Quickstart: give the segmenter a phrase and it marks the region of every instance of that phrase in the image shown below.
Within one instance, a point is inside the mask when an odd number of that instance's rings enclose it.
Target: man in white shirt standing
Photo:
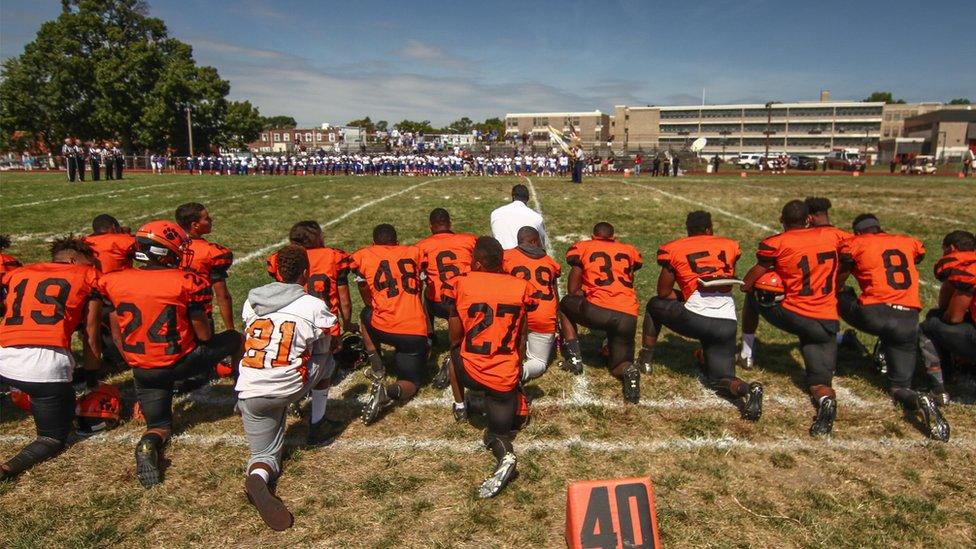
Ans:
[[[496,209],[491,213],[490,222],[493,237],[501,244],[504,250],[512,249],[518,246],[517,232],[523,227],[527,226],[536,229],[539,233],[542,247],[546,248],[547,240],[543,218],[541,214],[528,207],[529,193],[528,189],[525,185],[519,184],[512,187],[512,202]]]
[[[319,380],[331,376],[333,368],[330,328],[337,321],[325,302],[306,293],[304,286],[307,280],[309,264],[305,250],[299,246],[289,244],[277,253],[278,274],[284,282],[274,282],[251,290],[241,312],[245,326],[246,340],[237,383],[238,404],[250,449],[245,488],[246,495],[269,527],[277,531],[285,530],[293,524],[293,517],[281,500],[268,489],[280,473],[286,418],[289,406],[312,391],[311,429],[326,423],[324,416],[328,390],[313,390]]]

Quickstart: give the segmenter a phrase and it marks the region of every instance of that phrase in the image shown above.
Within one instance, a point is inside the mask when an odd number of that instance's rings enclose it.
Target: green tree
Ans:
[[[385,132],[388,131],[389,125],[388,121],[384,120],[380,120],[375,123],[375,127],[377,131]]]
[[[955,98],[957,99],[953,99],[948,102],[949,105],[970,105],[971,103],[969,99],[965,98]]]
[[[887,104],[903,104],[906,102],[902,99],[895,100],[892,93],[887,91],[875,91],[863,100],[866,102],[883,102]]]
[[[416,133],[420,132],[429,133],[433,133],[434,129],[431,125],[429,120],[415,121],[404,119],[393,126],[401,132],[411,132]]]
[[[293,129],[297,127],[297,122],[292,116],[277,115],[276,116],[262,117],[262,123],[263,121],[262,129],[268,130],[269,129]]]
[[[190,46],[168,36],[165,24],[157,18],[149,17],[147,5],[139,0],[62,0],[62,10],[57,18],[42,24],[34,40],[25,46],[24,52],[3,62],[0,89],[0,143],[8,142],[13,132],[20,131],[42,140],[52,149],[65,136],[119,139],[126,150],[143,148],[186,147],[185,108],[190,107],[194,114],[194,141],[206,148],[220,133],[226,111],[229,86],[212,67],[197,67]]]
[[[368,115],[366,117],[348,122],[346,125],[350,127],[356,127],[361,128],[368,134],[372,134],[375,130],[375,126]]]
[[[468,117],[463,117],[454,121],[445,128],[444,128],[447,133],[463,134],[469,134],[472,130],[474,126],[474,122]]]
[[[228,103],[220,144],[232,148],[244,148],[247,144],[256,140],[263,128],[263,120],[257,108],[251,105],[250,101],[234,101]]]
[[[492,117],[485,120],[484,122],[475,124],[474,129],[478,130],[484,137],[488,137],[494,130],[498,139],[503,139],[505,134],[505,125],[504,120],[496,117]]]

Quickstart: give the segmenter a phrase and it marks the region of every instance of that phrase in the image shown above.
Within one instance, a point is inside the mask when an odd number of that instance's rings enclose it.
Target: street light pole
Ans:
[[[767,121],[765,135],[765,158],[768,159],[769,155],[770,126],[771,122],[771,109],[772,105],[779,102],[773,101],[768,101],[765,105],[767,112]]]
[[[945,156],[947,141],[947,135],[946,131],[938,131],[938,135],[942,137],[941,141],[942,145],[940,153],[940,163],[945,165],[945,160],[946,154]]]
[[[185,107],[186,115],[187,126],[188,136],[188,140],[189,156],[193,157],[193,137],[192,130],[191,109],[189,105]]]

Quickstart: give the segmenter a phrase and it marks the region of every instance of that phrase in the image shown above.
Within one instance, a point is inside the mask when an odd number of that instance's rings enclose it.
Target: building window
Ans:
[[[283,141],[285,142],[289,142],[290,140],[291,134],[286,132],[286,133],[283,134]]]
[[[261,136],[261,141],[268,141],[268,134],[266,133],[262,133]]]
[[[322,141],[322,134],[320,133],[316,133],[316,141]]]
[[[312,134],[310,133],[306,133],[305,136],[305,141],[311,141],[312,139]]]
[[[278,142],[281,140],[280,135],[279,133],[274,133],[273,136],[274,142]]]

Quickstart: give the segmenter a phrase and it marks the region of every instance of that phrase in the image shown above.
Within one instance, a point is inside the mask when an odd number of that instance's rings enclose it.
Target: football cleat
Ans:
[[[453,413],[454,418],[457,423],[462,423],[468,420],[468,415],[466,403],[454,403],[452,407]]]
[[[935,403],[929,395],[919,395],[917,403],[917,407],[920,412],[929,437],[942,442],[947,442],[950,437],[950,428],[948,423]]]
[[[950,404],[951,400],[949,393],[945,391],[944,387],[939,388],[933,388],[930,393],[930,396],[935,403],[940,407],[946,407]]]
[[[847,329],[843,334],[840,343],[840,347],[848,349],[859,355],[867,355],[867,348],[860,342],[855,331],[852,329]]]
[[[342,422],[330,421],[323,416],[320,421],[313,423],[310,422],[306,445],[309,447],[317,447],[326,446],[332,443],[343,431],[345,426]]]
[[[249,501],[258,511],[267,526],[276,531],[283,531],[293,526],[294,518],[281,500],[272,494],[266,482],[258,474],[249,474],[245,482],[245,493]]]
[[[449,370],[451,363],[451,358],[449,354],[442,360],[439,370],[433,379],[431,385],[436,389],[442,390],[450,385],[450,374]]]
[[[380,413],[388,404],[392,402],[387,394],[385,386],[382,379],[373,382],[370,398],[362,410],[361,419],[364,425],[369,425],[377,419]]]
[[[486,479],[479,488],[479,498],[485,499],[494,497],[502,491],[515,474],[517,460],[514,453],[508,451],[498,463],[493,474]]]
[[[758,421],[762,415],[764,388],[762,384],[758,382],[752,382],[749,386],[749,391],[746,397],[742,413],[743,418],[750,421]]]
[[[646,375],[651,375],[653,371],[653,349],[644,347],[642,347],[639,352],[635,364],[640,371]]]
[[[740,354],[736,354],[736,367],[748,370],[751,370],[755,368],[755,357],[751,356],[745,357]]]
[[[560,368],[574,375],[579,375],[583,373],[583,359],[579,348],[578,339],[571,342],[564,342],[560,349],[563,359],[559,364]]]
[[[836,401],[834,397],[827,396],[820,401],[816,417],[809,430],[811,436],[825,436],[831,434],[833,423],[836,416]]]
[[[157,437],[151,436],[147,436],[140,439],[135,449],[136,473],[139,481],[144,488],[149,488],[161,482],[161,471],[159,466],[160,454],[160,448]]]
[[[629,403],[634,404],[639,403],[640,397],[640,373],[636,366],[632,364],[625,369],[621,378],[622,390],[624,400]]]
[[[876,340],[872,354],[874,362],[879,371],[882,375],[886,375],[888,370],[887,360],[882,348],[881,340],[880,338]]]

